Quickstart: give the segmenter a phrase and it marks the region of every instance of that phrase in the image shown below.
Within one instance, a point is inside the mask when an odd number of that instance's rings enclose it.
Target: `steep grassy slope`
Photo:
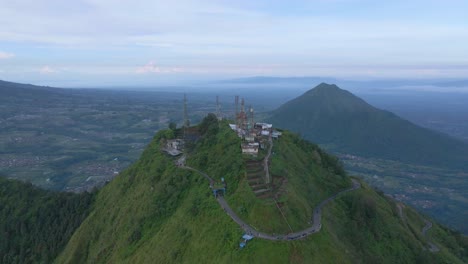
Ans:
[[[50,263],[61,252],[72,235],[89,213],[94,195],[87,193],[78,194],[68,193],[59,193],[43,190],[26,183],[0,177],[0,263]]]
[[[381,194],[376,193],[373,189],[364,184],[361,189],[337,200],[334,204],[331,205],[325,215],[325,230],[332,237],[337,238],[334,242],[345,251],[347,256],[356,263],[462,263],[468,261],[468,244],[465,236],[453,233],[435,224],[429,232],[429,239],[420,234],[424,224],[424,218],[408,207],[404,210],[402,219],[398,213],[398,209],[393,201]],[[427,250],[428,244],[431,240],[441,247],[441,251],[433,254]],[[442,231],[443,235],[438,237],[431,235]]]
[[[394,204],[367,188],[345,195],[326,207],[322,231],[303,240],[291,242],[274,242],[254,238],[245,249],[238,249],[242,231],[219,206],[208,187],[208,181],[198,174],[174,166],[173,160],[161,152],[159,144],[163,137],[172,134],[162,131],[157,134],[138,162],[117,177],[100,191],[93,211],[73,236],[56,263],[174,263],[302,263],[354,263],[367,262],[374,254],[382,263],[413,262],[426,254],[433,260],[451,259],[455,263],[463,263],[451,252],[445,251],[433,256],[423,250],[423,242],[407,228],[394,212]],[[288,178],[287,191],[280,198],[285,217],[294,230],[306,227],[313,207],[323,198],[349,186],[350,181],[334,158],[327,155],[312,144],[301,141],[297,136],[285,132],[284,137],[276,141],[272,163],[272,172]],[[271,201],[255,198],[246,181],[244,164],[246,157],[242,157],[237,136],[229,129],[226,123],[207,122],[199,127],[203,137],[191,148],[187,164],[207,173],[217,180],[224,177],[228,185],[227,200],[231,206],[241,217],[261,231],[276,233],[286,232],[289,228]],[[362,234],[361,243],[354,243],[356,234]],[[458,240],[454,245],[460,249]]]
[[[121,262],[136,263],[150,263],[155,261],[161,263],[188,261],[208,261],[214,258],[226,261],[229,256],[228,252],[235,251],[238,245],[239,233],[237,226],[224,214],[213,197],[204,178],[188,171],[176,168],[171,159],[161,152],[159,145],[161,138],[165,136],[163,131],[158,133],[143,154],[139,161],[102,189],[97,198],[95,209],[71,240],[67,248],[56,263],[84,263],[89,262],[112,263]],[[224,139],[220,136],[210,147],[220,155],[212,155],[222,158],[222,153],[235,153],[239,149],[234,135]],[[240,166],[234,161],[219,163],[221,171],[232,171],[232,175],[239,175]],[[225,176],[228,181],[235,177]],[[196,254],[203,251],[207,254]],[[217,146],[218,150],[213,149]]]
[[[465,223],[468,204],[466,197],[468,156],[468,145],[450,137],[415,125],[387,111],[379,110],[352,94],[333,85],[322,84],[285,104],[271,113],[270,121],[279,126],[301,134],[305,138],[317,143],[331,151],[340,154],[347,170],[364,177],[366,181],[386,192],[402,199],[447,225],[468,234],[468,228]]]
[[[375,108],[349,92],[341,89],[336,86],[323,83],[299,97],[283,105],[272,113],[269,121],[292,131],[299,133],[307,139],[327,146],[329,149],[343,153],[355,154],[367,157],[376,157],[420,164],[426,164],[456,168],[468,168],[468,145],[460,141],[443,134],[420,127],[389,112]]]
[[[285,130],[281,139],[274,141],[271,165],[271,171],[273,182],[278,181],[282,178],[288,179],[284,185],[285,189],[277,199],[278,205],[271,199],[257,199],[243,176],[240,179],[239,188],[231,195],[227,199],[237,213],[261,231],[283,234],[289,233],[291,229],[295,231],[301,230],[307,227],[312,215],[313,205],[317,205],[321,201],[343,189],[350,187],[351,183],[335,157],[330,156],[314,145],[297,137]],[[281,213],[278,209],[279,204],[281,208]]]

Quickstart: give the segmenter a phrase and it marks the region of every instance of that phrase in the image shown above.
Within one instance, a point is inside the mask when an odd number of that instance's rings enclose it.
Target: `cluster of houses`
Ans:
[[[264,123],[254,123],[253,127],[249,124],[244,128],[239,126],[235,124],[229,124],[230,128],[236,132],[239,137],[243,139],[241,146],[243,154],[257,155],[259,150],[265,148],[265,142],[273,138],[277,138],[281,136],[281,132],[274,130],[272,124]]]
[[[243,139],[241,146],[243,154],[257,155],[260,149],[265,148],[265,143],[269,140],[273,138],[278,138],[282,133],[274,129],[272,124],[264,123],[254,123],[253,127],[249,125],[241,127],[235,124],[229,124],[230,128],[236,132],[239,137]],[[185,141],[182,139],[171,139],[164,142],[162,150],[168,154],[172,156],[178,156],[182,154],[184,149]]]
[[[166,140],[165,144],[162,150],[172,156],[177,156],[183,153],[184,143],[185,143],[184,140],[180,139],[172,139],[170,140]]]
[[[235,124],[230,124],[230,128],[235,131],[242,140],[241,149],[242,147],[242,153],[256,156],[260,149],[264,149],[267,144],[266,143],[274,138],[281,136],[281,132],[273,129],[273,125],[268,123],[254,122],[254,111],[252,107],[246,109],[244,100],[242,97],[240,112],[239,109],[239,97],[236,95],[235,102],[236,107],[235,118]],[[194,141],[198,138],[198,131],[194,131],[190,132],[191,127],[188,127],[188,120],[185,94],[184,97],[184,139],[175,139],[167,140],[163,143],[162,148],[163,151],[172,156],[178,156],[182,154],[184,149],[185,140]],[[218,119],[221,119],[221,114],[218,96],[216,101],[217,105],[217,113]]]

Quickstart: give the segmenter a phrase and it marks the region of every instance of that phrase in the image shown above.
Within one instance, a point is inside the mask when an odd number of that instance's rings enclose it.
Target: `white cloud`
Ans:
[[[0,51],[0,59],[7,59],[11,58],[15,56],[13,53],[9,53]]]
[[[53,74],[59,72],[55,69],[51,68],[51,67],[46,65],[39,69],[39,73],[42,74]]]
[[[0,9],[0,43],[18,44],[28,52],[20,55],[22,60],[8,61],[8,73],[15,69],[37,73],[42,65],[54,65],[55,69],[45,66],[39,71],[43,74],[50,74],[58,71],[63,76],[79,73],[97,76],[107,74],[132,76],[136,73],[146,74],[145,79],[164,74],[171,79],[171,73],[181,72],[185,75],[212,75],[219,79],[218,74],[256,75],[319,75],[354,76],[358,74],[371,77],[378,75],[413,75],[415,70],[399,68],[408,64],[441,66],[468,65],[468,23],[464,19],[467,4],[460,3],[449,5],[442,1],[435,8],[421,0],[415,0],[421,7],[419,14],[411,14],[407,1],[397,0],[395,6],[388,4],[385,9],[376,8],[383,13],[371,12],[373,6],[359,0],[325,0],[288,2],[261,0],[257,1],[179,0],[174,1],[152,0],[119,1],[111,0],[79,0],[73,1],[51,0],[43,1],[17,0],[1,2]],[[419,71],[420,76],[446,75],[458,76],[466,70],[433,68],[439,71]],[[140,62],[146,62],[150,58],[158,58],[157,65],[153,62],[138,67]],[[14,54],[0,52],[0,59],[11,58]],[[69,71],[57,65],[72,65]],[[382,69],[378,64],[396,69]],[[392,13],[386,9],[393,6]],[[180,64],[183,68],[171,67]],[[353,65],[368,66],[357,68]]]
[[[181,68],[177,67],[162,67],[155,65],[156,64],[152,61],[150,61],[150,62],[143,66],[136,69],[136,73],[142,74],[151,73],[175,73],[184,71]]]

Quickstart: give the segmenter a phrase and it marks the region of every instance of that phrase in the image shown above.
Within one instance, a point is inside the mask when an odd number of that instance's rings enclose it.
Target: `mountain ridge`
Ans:
[[[324,208],[322,230],[314,235],[294,241],[275,242],[255,237],[243,250],[238,247],[243,231],[220,207],[203,177],[197,173],[178,168],[173,164],[174,159],[162,153],[160,149],[165,137],[172,135],[169,131],[160,131],[136,163],[103,188],[96,199],[95,209],[75,233],[66,248],[55,262],[60,263],[106,263],[110,262],[129,263],[199,263],[214,262],[229,263],[236,262],[301,263],[305,262],[342,263],[377,262],[381,263],[412,262],[436,263],[445,260],[457,263],[463,263],[462,239],[435,224],[428,233],[442,250],[436,254],[428,253],[426,240],[421,233],[424,223],[423,218],[408,208],[403,209],[408,215],[406,223],[399,217],[395,203],[362,183],[362,188],[339,196]],[[213,177],[213,181],[219,181],[222,176],[227,183],[226,200],[239,217],[257,230],[277,234],[289,229],[288,225],[294,230],[306,224],[313,212],[310,205],[316,205],[339,190],[345,189],[351,181],[343,172],[337,159],[321,151],[316,145],[309,143],[286,131],[274,144],[271,165],[273,180],[283,177],[287,178],[287,190],[278,201],[281,205],[276,205],[269,200],[256,197],[248,183],[248,172],[244,164],[251,157],[241,156],[240,140],[224,121],[218,124],[213,117],[198,141],[187,150],[187,165]],[[443,242],[445,238],[453,239],[454,243],[448,246]],[[284,222],[278,208],[282,211],[289,224]]]

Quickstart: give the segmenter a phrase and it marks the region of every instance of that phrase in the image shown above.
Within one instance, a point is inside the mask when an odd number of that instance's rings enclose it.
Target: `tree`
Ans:
[[[218,118],[217,118],[215,114],[211,113],[209,113],[202,121],[199,127],[200,129],[200,133],[203,135],[207,135],[209,136],[214,135],[218,132],[219,128]]]
[[[175,122],[170,122],[169,125],[169,129],[172,130],[176,130],[177,128],[177,126]]]
[[[166,130],[164,134],[164,138],[167,139],[173,139],[175,138],[175,134],[173,130]]]

